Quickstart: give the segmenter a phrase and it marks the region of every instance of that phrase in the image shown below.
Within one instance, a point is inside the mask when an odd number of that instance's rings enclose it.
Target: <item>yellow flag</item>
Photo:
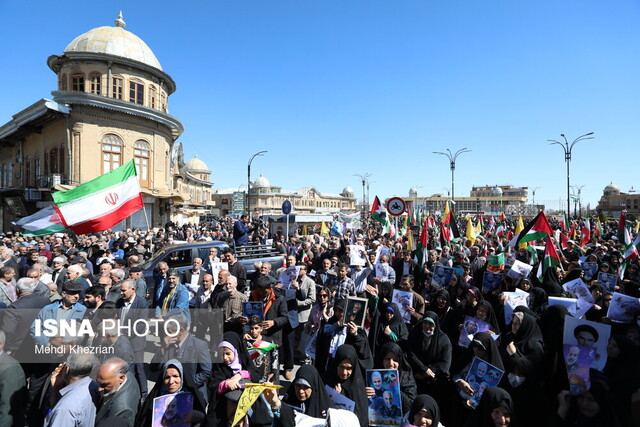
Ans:
[[[472,221],[470,215],[467,219],[466,238],[470,241],[472,245],[474,244],[476,239],[475,228],[472,223]]]
[[[415,249],[415,245],[412,234],[412,232],[408,227],[407,232],[407,250],[412,251],[416,250]]]
[[[307,225],[303,225],[302,234],[304,235],[308,235],[308,230]]]
[[[329,234],[329,231],[324,220],[322,222],[320,233],[320,235],[325,235]]]
[[[443,220],[444,220],[448,217],[449,213],[449,203],[450,202],[446,201],[445,208],[443,216]]]
[[[237,408],[233,420],[232,427],[234,426],[243,419],[253,404],[267,387],[260,385],[256,385],[254,386],[246,386],[238,402]]]
[[[524,228],[523,220],[522,219],[521,215],[519,215],[519,216],[516,228],[515,233],[514,233],[516,236],[520,234],[520,233]],[[520,249],[526,249],[527,247],[527,243],[522,243],[518,245],[519,250]]]

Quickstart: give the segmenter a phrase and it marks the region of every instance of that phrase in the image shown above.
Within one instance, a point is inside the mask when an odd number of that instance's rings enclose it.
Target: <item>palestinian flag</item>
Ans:
[[[53,205],[45,208],[28,217],[25,217],[13,223],[23,228],[22,234],[26,236],[43,236],[65,231],[65,228]]]
[[[504,253],[501,253],[497,255],[489,255],[487,258],[487,270],[493,273],[497,273],[505,269],[505,260]]]
[[[370,218],[378,222],[383,225],[386,225],[387,219],[386,211],[380,202],[378,196],[375,196],[370,212]]]
[[[530,265],[535,265],[538,261],[538,253],[535,246],[532,244],[526,244],[525,243],[526,247],[525,249],[529,252],[531,256]]]
[[[251,345],[249,345],[248,350],[250,356],[253,361],[261,355],[265,354],[274,349],[277,348],[277,344],[261,340],[257,340]]]
[[[563,213],[561,217],[560,224],[561,229],[565,232],[568,230],[568,225],[567,227],[568,221],[566,215],[566,213]]]
[[[583,226],[581,230],[581,236],[580,247],[584,248],[589,241],[590,241],[591,237],[590,229],[591,229],[590,223],[588,219],[585,219]]]
[[[459,232],[453,211],[453,209],[450,209],[447,202],[441,224],[441,240],[442,245],[449,245],[453,242],[457,242],[460,236]]]
[[[543,211],[540,211],[536,217],[517,235],[509,242],[509,246],[516,247],[520,243],[524,243],[534,241],[548,236],[553,232]]]
[[[559,257],[555,247],[552,241],[550,236],[546,236],[546,242],[544,256],[542,262],[539,263],[538,270],[536,275],[538,279],[542,278],[547,270],[551,267],[556,267],[561,265]]]
[[[82,185],[70,190],[56,192],[52,194],[55,204],[55,209],[64,226],[71,229],[77,234],[83,234],[100,232],[108,229],[125,219],[144,206],[134,161],[132,160],[122,166]]]
[[[567,248],[567,244],[569,240],[567,236],[563,233],[561,233],[560,236],[560,246],[562,250],[566,250]]]
[[[626,212],[623,210],[620,215],[618,226],[618,231],[617,236],[620,242],[624,242],[625,245],[629,244],[623,239],[625,238],[624,231],[626,228]]]

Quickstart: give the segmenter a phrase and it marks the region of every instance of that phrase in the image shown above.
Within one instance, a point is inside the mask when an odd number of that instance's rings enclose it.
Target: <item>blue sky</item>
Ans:
[[[456,195],[468,195],[472,185],[507,184],[536,187],[536,202],[566,200],[566,169],[562,148],[546,143],[564,133],[570,140],[593,130],[596,139],[575,145],[571,167],[572,184],[583,186],[583,204],[596,205],[604,187],[612,181],[624,191],[640,187],[636,179],[640,110],[640,5],[637,1],[550,0],[528,1],[393,1],[387,0],[227,1],[189,2],[150,1],[94,3],[80,7],[46,1],[0,1],[3,59],[0,68],[0,123],[6,123],[11,116],[41,98],[50,98],[57,80],[45,63],[50,54],[61,54],[71,39],[93,28],[112,24],[121,8],[129,30],[143,39],[178,85],[169,102],[170,113],[181,120],[186,128],[181,138],[187,159],[196,154],[210,166],[215,188],[237,187],[245,183],[248,157],[260,150],[270,151],[252,162],[252,179],[262,172],[272,183],[289,190],[314,185],[321,191],[336,193],[349,184],[360,198],[362,189],[354,173],[371,173],[371,196],[404,196],[414,184],[422,196],[445,192],[451,181],[447,159],[431,152],[468,147],[473,151],[459,156],[456,171]]]

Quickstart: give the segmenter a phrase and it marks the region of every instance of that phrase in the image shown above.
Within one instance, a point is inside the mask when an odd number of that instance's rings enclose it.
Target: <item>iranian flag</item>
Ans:
[[[387,221],[386,216],[386,211],[380,202],[378,197],[376,195],[371,208],[370,215],[371,219],[375,220],[381,224],[385,226]]]
[[[132,160],[124,165],[95,179],[70,190],[55,192],[52,196],[56,205],[55,209],[65,227],[72,229],[77,234],[83,234],[103,231],[112,227],[144,206],[134,162]]]
[[[623,210],[620,215],[618,226],[618,236],[617,236],[620,242],[624,242],[626,246],[629,242],[624,241],[625,237],[624,232],[626,229],[626,224],[625,211]]]
[[[53,206],[49,206],[32,215],[21,219],[13,223],[23,228],[22,234],[26,236],[39,236],[50,235],[59,232],[63,232],[65,228],[59,216]]]
[[[599,237],[602,238],[603,236],[603,230],[599,218],[596,218],[594,233],[594,235]]]
[[[505,260],[504,253],[501,253],[497,255],[489,255],[487,258],[487,270],[494,273],[498,273],[500,271],[504,270],[505,266]]]
[[[590,223],[588,219],[585,219],[583,226],[581,230],[581,238],[580,245],[583,249],[590,240],[591,238],[590,228],[591,229]]]
[[[519,244],[534,241],[548,236],[553,232],[543,211],[540,211],[536,217],[517,235],[509,242],[509,246],[515,247]]]
[[[546,242],[544,256],[542,262],[539,263],[538,270],[536,275],[538,279],[542,278],[544,274],[550,267],[559,266],[560,264],[560,260],[558,254],[549,234],[546,238]]]
[[[254,360],[260,356],[261,354],[265,354],[274,349],[277,348],[277,344],[261,340],[256,340],[253,344],[248,347],[248,352],[252,360]]]

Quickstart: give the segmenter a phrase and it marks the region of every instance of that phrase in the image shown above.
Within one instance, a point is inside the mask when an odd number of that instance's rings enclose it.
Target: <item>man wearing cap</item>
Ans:
[[[50,319],[57,320],[74,320],[81,321],[87,308],[79,302],[83,289],[80,283],[76,281],[66,281],[63,286],[63,290],[61,294],[62,298],[60,301],[49,304],[42,308],[38,314],[36,320],[40,320],[41,324],[46,320]],[[50,338],[41,333],[36,335],[36,325],[35,322],[31,325],[30,333],[36,345],[47,345]]]
[[[284,325],[288,323],[288,314],[286,301],[284,296],[276,294],[267,277],[260,277],[255,281],[256,289],[251,292],[249,301],[259,301],[263,302],[264,319],[262,326],[264,329],[263,335],[273,338],[272,339],[279,347],[282,343],[282,330]],[[248,320],[244,317],[243,321]]]
[[[146,282],[142,277],[142,268],[138,266],[133,266],[129,268],[129,278],[134,280],[136,289],[136,295],[145,300],[147,296],[147,286]]]

